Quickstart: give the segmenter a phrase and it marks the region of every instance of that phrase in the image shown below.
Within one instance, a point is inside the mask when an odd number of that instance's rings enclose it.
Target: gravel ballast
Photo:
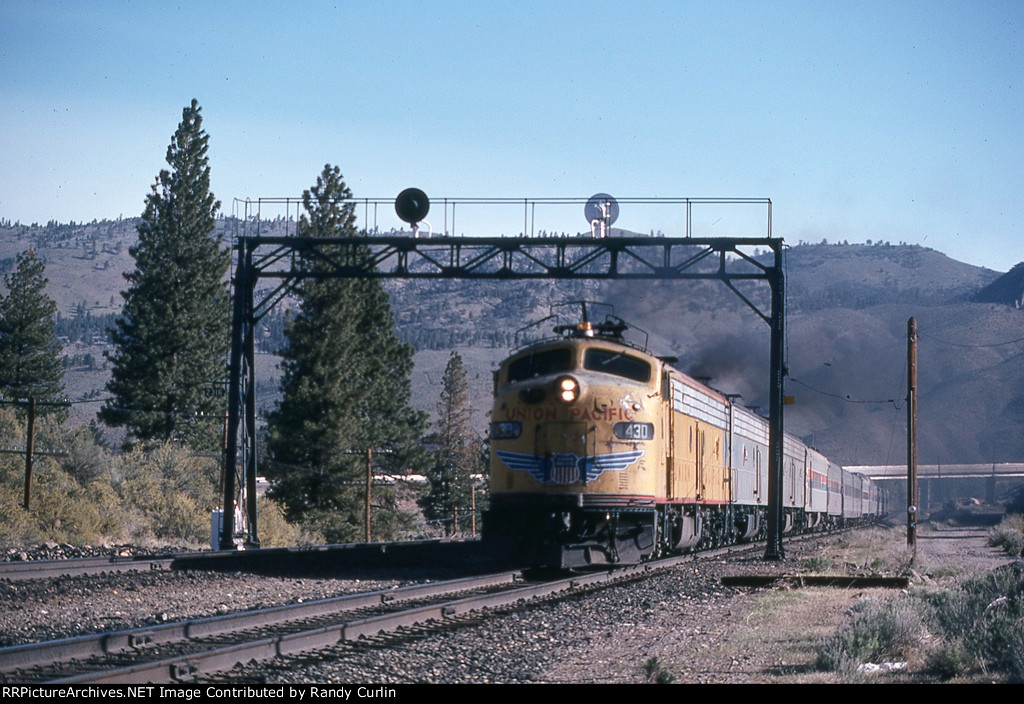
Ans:
[[[244,665],[217,677],[217,681],[285,683],[643,683],[668,674],[677,682],[712,683],[819,681],[807,662],[793,662],[791,653],[757,632],[757,601],[772,590],[722,587],[721,576],[741,574],[793,574],[810,558],[825,554],[824,538],[809,543],[787,542],[787,559],[780,563],[761,560],[762,549],[727,559],[698,559],[634,582],[436,631],[416,632],[265,663]],[[338,579],[265,577],[251,575],[185,572],[177,573],[129,573],[17,583],[0,581],[0,629],[5,645],[166,622],[390,587],[431,578],[424,575],[376,573]],[[868,593],[863,590],[835,590],[836,596],[822,612],[809,615],[811,625],[827,630],[842,623],[847,608]],[[972,561],[982,557],[977,542],[963,549]],[[947,551],[956,549],[952,540],[936,540],[933,545]],[[970,570],[982,569],[981,563],[972,562]],[[1001,561],[993,554],[991,567]]]

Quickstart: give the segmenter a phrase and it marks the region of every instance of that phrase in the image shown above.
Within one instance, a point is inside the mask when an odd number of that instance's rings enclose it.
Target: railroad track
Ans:
[[[105,682],[109,683],[174,682],[233,666],[236,662],[275,656],[277,652],[295,652],[324,644],[323,635],[339,629],[352,635],[373,629],[374,617],[387,624],[388,618],[401,620],[401,613],[426,608],[449,595],[511,586],[523,579],[522,572],[512,571],[492,575],[410,586],[155,626],[58,640],[0,649],[0,679],[13,682]],[[414,608],[396,609],[396,604],[412,604]]]
[[[0,579],[16,581],[35,579],[42,579],[66,576],[90,575],[115,572],[140,571],[156,571],[170,569],[175,559],[175,555],[146,555],[142,556],[115,556],[8,562],[0,563]]]
[[[689,555],[593,573],[528,582],[521,570],[384,590],[268,609],[0,649],[0,681],[29,683],[178,683],[215,675],[243,662],[267,660],[417,629],[445,627],[464,619],[485,615],[489,612],[601,588],[695,559]]]
[[[280,607],[0,649],[0,682],[147,683],[175,683],[215,677],[238,663],[267,660],[334,647],[388,642],[389,634],[423,633],[467,619],[487,618],[488,612],[580,593],[643,576],[658,570],[699,559],[764,548],[751,544],[723,548],[589,574],[527,583],[521,571],[508,571],[490,575],[402,587]]]
[[[479,541],[438,539],[389,543],[360,543],[294,548],[269,548],[247,551],[211,551],[141,555],[0,562],[0,579],[16,581],[131,571],[200,570],[236,571],[289,570],[304,570],[320,568],[326,563],[343,563],[347,566],[406,566],[450,564],[459,565],[469,557],[479,558]]]

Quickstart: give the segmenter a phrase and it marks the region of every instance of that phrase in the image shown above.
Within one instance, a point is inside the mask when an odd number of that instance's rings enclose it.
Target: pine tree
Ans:
[[[56,303],[46,295],[45,265],[31,248],[18,255],[16,271],[3,277],[8,294],[0,299],[0,395],[11,400],[24,400],[34,397],[39,402],[57,402],[63,395],[63,370],[55,334]]]
[[[146,201],[137,244],[129,249],[137,268],[125,276],[129,284],[122,313],[111,332],[116,351],[108,357],[113,361],[112,377],[106,388],[114,397],[103,406],[99,415],[107,424],[126,427],[134,438],[147,442],[184,442],[207,447],[215,446],[224,412],[224,399],[210,392],[225,378],[225,360],[228,348],[229,294],[225,278],[229,264],[229,252],[214,233],[219,203],[210,191],[210,171],[207,158],[208,140],[196,100],[183,110],[182,119],[167,151],[166,160],[172,169],[161,171]]]
[[[424,417],[409,406],[413,348],[398,342],[389,297],[377,279],[306,278],[301,282],[299,309],[286,328],[288,346],[282,353],[281,401],[269,419],[268,449],[272,460],[265,473],[275,482],[272,495],[284,504],[288,517],[318,530],[331,542],[356,540],[363,536],[366,452],[371,450],[375,471],[401,473],[422,463],[423,454],[419,442]],[[326,166],[313,187],[302,194],[306,213],[300,220],[298,234],[304,237],[357,237],[353,203],[337,167]],[[373,538],[390,538],[410,521],[397,510],[394,494],[388,489],[374,487]],[[311,274],[322,270],[321,259],[305,258],[300,264]]]
[[[428,473],[430,491],[420,502],[428,519],[440,521],[449,535],[465,530],[470,523],[472,509],[472,475],[481,469],[481,443],[471,429],[471,408],[468,381],[461,356],[456,351],[452,351],[442,379],[442,387],[437,406],[437,450],[433,465]]]

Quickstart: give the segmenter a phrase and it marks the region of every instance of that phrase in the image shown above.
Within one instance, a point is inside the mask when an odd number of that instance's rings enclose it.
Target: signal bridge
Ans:
[[[634,198],[618,200],[602,192],[588,199],[444,199],[443,232],[455,231],[455,209],[483,205],[523,208],[523,237],[428,237],[385,235],[339,238],[261,235],[265,207],[295,205],[298,220],[299,199],[264,199],[244,202],[243,233],[236,237],[237,263],[234,279],[227,444],[223,464],[224,515],[231,515],[235,504],[244,508],[243,533],[235,536],[231,522],[225,522],[220,539],[222,549],[259,545],[256,506],[256,477],[255,324],[302,279],[339,278],[554,279],[721,280],[770,327],[768,559],[782,559],[782,480],[784,311],[785,291],[782,239],[772,236],[770,198]],[[611,229],[620,215],[620,203],[642,210],[642,206],[670,207],[683,225],[677,236],[635,236]],[[536,212],[557,206],[581,206],[589,230],[581,236],[536,236]],[[419,189],[405,189],[394,202],[395,213],[417,233],[429,212],[430,200]],[[756,225],[740,217],[745,236],[703,236],[720,225],[725,207],[763,211]],[[365,232],[381,232],[380,199],[349,200],[355,209],[363,208]],[[770,311],[764,312],[736,286],[743,281],[766,282],[770,288]],[[259,279],[276,280],[276,286],[255,299]],[[705,206],[717,219],[699,216]],[[255,222],[255,233],[245,231]],[[762,249],[771,256],[758,256]]]

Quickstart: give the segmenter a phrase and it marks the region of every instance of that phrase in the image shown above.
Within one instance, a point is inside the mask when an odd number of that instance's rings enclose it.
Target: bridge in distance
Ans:
[[[1024,484],[1024,463],[988,463],[984,464],[918,464],[917,471],[919,502],[922,511],[939,507],[946,502],[974,498],[984,498],[989,504],[1006,499],[1011,490]],[[890,506],[906,504],[907,465],[898,465],[880,465],[846,466],[847,470],[867,476],[889,490],[893,498]]]

